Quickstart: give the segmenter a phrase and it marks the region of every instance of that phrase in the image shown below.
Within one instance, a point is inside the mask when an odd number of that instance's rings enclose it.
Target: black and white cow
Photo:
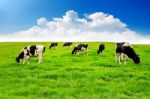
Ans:
[[[63,44],[63,47],[71,46],[73,43],[71,42],[67,42]]]
[[[136,53],[135,52],[133,48],[130,44],[126,42],[121,42],[123,43],[117,43],[116,52],[116,57],[115,61],[117,62],[118,61],[120,65],[122,60],[123,62],[124,60],[124,64],[126,64],[127,57],[128,58],[133,59],[134,63],[136,64],[140,63],[140,59]]]
[[[100,44],[98,50],[97,49],[97,54],[102,54],[102,52],[105,48],[105,45],[104,44]]]
[[[16,61],[18,64],[21,63],[21,60],[24,59],[23,64],[27,61],[29,65],[30,56],[38,56],[39,58],[38,64],[39,63],[41,63],[43,59],[43,57],[45,50],[45,46],[41,45],[30,45],[32,46],[28,46],[22,49],[19,55],[16,59]]]
[[[87,44],[77,44],[72,51],[72,55],[77,53],[77,52],[81,51],[87,54],[88,46]]]
[[[58,44],[57,42],[52,42],[54,43],[51,43],[49,48],[51,49],[53,47],[57,48]]]

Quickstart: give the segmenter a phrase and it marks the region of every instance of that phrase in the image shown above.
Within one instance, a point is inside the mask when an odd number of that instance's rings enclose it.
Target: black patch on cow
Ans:
[[[55,47],[59,44],[57,43],[51,43],[50,48],[49,46],[50,50],[52,47]]]
[[[28,49],[27,52],[27,56],[30,56],[30,53]]]
[[[73,43],[71,42],[67,42],[63,44],[63,47],[71,46]]]
[[[104,44],[100,44],[99,47],[98,51],[97,49],[97,54],[103,53],[101,52],[105,49],[105,45]]]
[[[30,45],[30,53],[33,55],[35,55],[36,45],[32,45],[31,47]]]

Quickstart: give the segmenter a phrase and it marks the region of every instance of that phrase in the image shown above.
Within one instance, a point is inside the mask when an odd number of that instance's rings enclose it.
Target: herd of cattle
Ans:
[[[135,52],[132,46],[132,45],[127,42],[120,42],[122,43],[117,43],[116,46],[116,51],[115,62],[121,64],[122,64],[123,61],[125,65],[126,63],[127,58],[129,58],[133,60],[135,64],[136,64],[140,63],[140,59],[138,55]],[[30,57],[33,56],[38,56],[39,58],[38,64],[39,62],[40,64],[43,60],[43,58],[45,50],[45,46],[43,45],[30,45],[32,46],[28,46],[22,49],[19,55],[16,59],[16,61],[19,65],[23,59],[23,64],[27,62],[29,64]],[[82,44],[76,44],[73,49],[71,53],[73,54],[71,55],[75,54],[80,51],[86,54],[87,54],[88,46],[88,44],[84,44],[80,43]],[[97,51],[97,54],[102,54],[102,52],[105,48],[105,45],[104,44],[100,44]],[[49,47],[50,50],[53,47],[57,48],[58,44],[57,42],[55,43],[51,43]],[[70,42],[67,42],[63,44],[63,47],[71,46],[74,43]]]

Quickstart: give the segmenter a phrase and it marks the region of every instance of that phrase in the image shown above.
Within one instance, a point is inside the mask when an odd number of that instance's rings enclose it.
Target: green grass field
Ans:
[[[102,56],[96,54],[99,43],[98,42],[94,43],[88,43],[89,45],[88,56],[81,53],[80,55],[71,55],[71,52],[75,43],[71,47],[65,48],[61,47],[63,43],[59,43],[58,49],[49,50],[49,43],[39,43],[33,42],[35,43],[0,43],[0,99],[60,99],[150,99],[150,45],[133,45],[134,48],[137,54],[139,54],[141,59],[141,64],[135,65],[132,60],[128,60],[127,64],[123,65],[115,64],[114,60],[115,54],[115,43],[105,43],[106,48]],[[43,64],[38,64],[38,57],[31,58],[30,64],[16,65],[15,59],[23,47],[33,44],[42,44],[46,46],[46,50]]]

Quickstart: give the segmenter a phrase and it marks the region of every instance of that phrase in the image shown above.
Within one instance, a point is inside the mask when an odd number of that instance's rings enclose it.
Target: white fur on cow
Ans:
[[[29,64],[30,57],[33,56],[38,56],[39,58],[38,64],[39,63],[41,63],[43,59],[43,55],[45,51],[45,46],[41,45],[30,45],[32,46],[28,46],[22,49],[19,55],[16,59],[17,63],[21,63],[21,60],[23,60],[23,64],[26,62]]]

